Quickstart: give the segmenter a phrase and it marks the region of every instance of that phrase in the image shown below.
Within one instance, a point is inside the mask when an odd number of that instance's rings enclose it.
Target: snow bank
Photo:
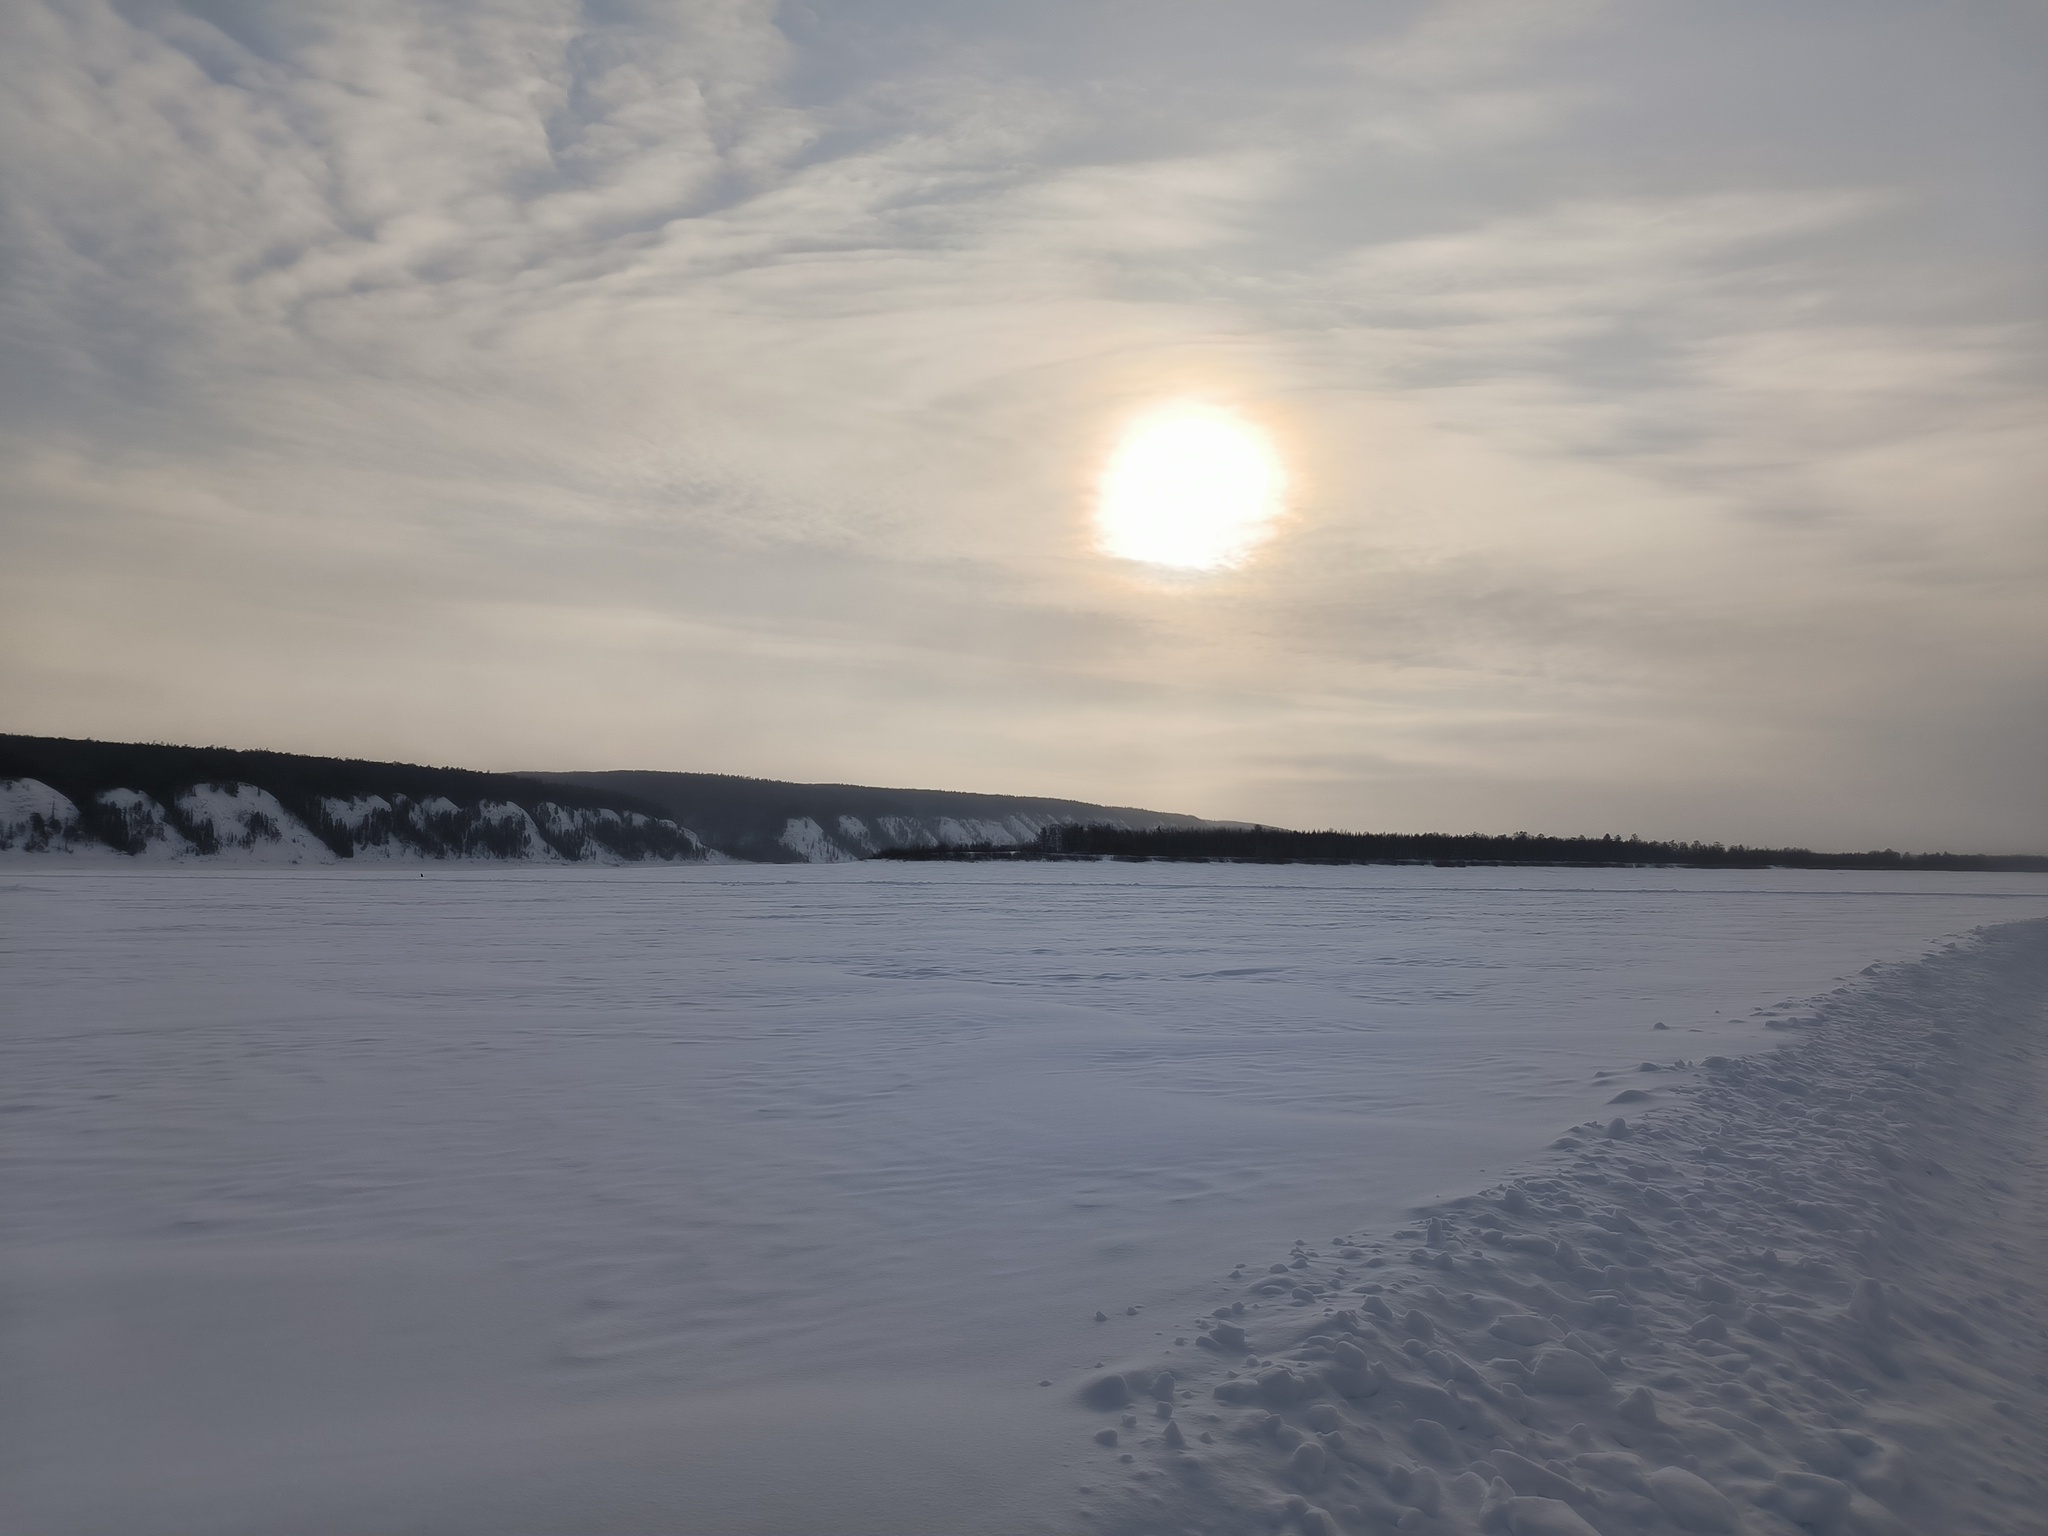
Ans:
[[[2039,1369],[2044,1276],[2038,1249],[2048,1011],[2048,922],[2013,924],[1824,1003],[1809,1039],[1757,1057],[1706,1060],[1704,1082],[1641,1114],[1651,1091],[1615,1078],[1614,1118],[1577,1125],[1555,1144],[1558,1160],[1476,1196],[1418,1208],[1413,1226],[1386,1236],[1339,1235],[1234,1270],[1221,1306],[1175,1322],[1174,1348],[1125,1357],[1071,1383],[1084,1530],[1233,1532],[1272,1526],[1316,1536],[1390,1529],[1556,1536],[1699,1532],[1888,1536],[2039,1529],[2048,1382]]]

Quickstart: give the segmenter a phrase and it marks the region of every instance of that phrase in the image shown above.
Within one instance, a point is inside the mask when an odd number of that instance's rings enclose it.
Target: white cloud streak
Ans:
[[[876,8],[867,18],[750,3],[298,7],[22,1],[0,40],[0,533],[8,623],[0,683],[14,728],[194,738],[490,763],[678,766],[1057,792],[1292,822],[1607,829],[1823,842],[2048,844],[2035,767],[2043,740],[2041,328],[2010,272],[2040,258],[2041,230],[1981,208],[1926,166],[1846,154],[1827,78],[1778,59],[1779,158],[1724,153],[1726,121],[1689,106],[1619,139],[1670,60],[1629,12],[1591,4],[1417,4],[1402,10],[1180,8],[1157,50],[1127,13]],[[1155,400],[1195,394],[1246,409],[1287,446],[1302,497],[1263,562],[1198,589],[1135,582],[1087,551],[1086,491],[1120,421]],[[1946,90],[2011,129],[2028,110],[1988,51],[1958,44]],[[1679,6],[1671,26],[1770,35],[1768,9]]]

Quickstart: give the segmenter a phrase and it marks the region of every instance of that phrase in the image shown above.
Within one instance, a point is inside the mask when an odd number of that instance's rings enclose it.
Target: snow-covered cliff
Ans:
[[[539,803],[532,812],[513,802],[484,800],[465,806],[444,797],[322,797],[310,824],[288,811],[273,794],[256,786],[237,782],[196,784],[166,802],[134,789],[118,787],[93,795],[87,811],[41,780],[0,780],[0,852],[169,859],[201,858],[286,865],[336,863],[346,859],[424,861],[450,859],[617,863],[705,859],[709,852],[688,828],[640,812]]]
[[[721,860],[832,863],[868,858],[885,849],[1024,845],[1052,825],[1103,824],[1133,829],[1209,825],[1189,816],[1041,798],[787,782],[684,773],[503,774],[277,753],[0,735],[0,853],[303,864],[454,859],[605,864]]]

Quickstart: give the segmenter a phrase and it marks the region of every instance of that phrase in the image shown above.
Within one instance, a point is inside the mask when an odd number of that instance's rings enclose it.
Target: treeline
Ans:
[[[876,856],[889,859],[1110,859],[1206,862],[1348,864],[1521,865],[1620,867],[1649,865],[1747,869],[1770,868],[2048,872],[2048,856],[1915,854],[1886,850],[1857,853],[1824,853],[1798,848],[1767,849],[1717,843],[1656,841],[1633,836],[1557,837],[1523,833],[1509,835],[1357,833],[1250,828],[1167,828],[1145,831],[1091,824],[1048,827],[1032,845],[1012,850],[985,845],[947,849],[888,849]]]

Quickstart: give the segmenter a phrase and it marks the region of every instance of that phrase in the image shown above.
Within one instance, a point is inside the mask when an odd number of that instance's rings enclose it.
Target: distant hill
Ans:
[[[2048,857],[1871,852],[1838,854],[1624,838],[1298,832],[1070,800],[649,771],[503,773],[270,752],[0,734],[0,852],[300,864],[360,860],[479,860],[614,864],[658,861],[839,862],[870,858],[1114,858],[1286,863],[1460,863],[1585,866],[2048,871]]]
[[[863,858],[890,847],[1018,846],[1049,826],[1084,822],[1135,829],[1210,826],[1196,818],[1068,801],[838,785],[804,785],[717,775],[646,772],[513,774],[270,752],[0,734],[0,851],[302,863],[365,859],[478,859],[589,863],[732,859],[770,862],[833,862]]]
[[[637,771],[533,774],[529,778],[590,793],[625,796],[656,807],[732,857],[766,861],[862,859],[891,848],[934,849],[962,846],[1018,847],[1031,844],[1048,827],[1094,825],[1134,831],[1213,828],[1227,825],[1185,815],[1048,798],[834,784],[808,784],[710,774]]]

